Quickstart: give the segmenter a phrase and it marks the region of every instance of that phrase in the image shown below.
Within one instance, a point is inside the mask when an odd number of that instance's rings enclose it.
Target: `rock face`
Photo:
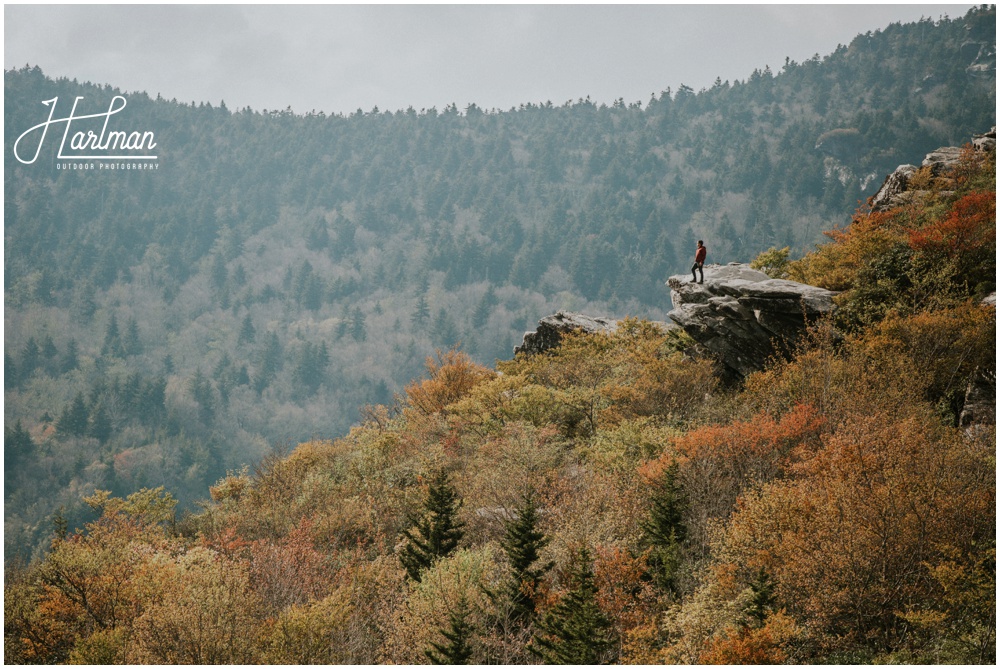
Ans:
[[[539,321],[537,330],[533,332],[526,332],[523,337],[522,344],[514,349],[515,355],[522,352],[532,354],[543,352],[558,345],[564,333],[575,331],[613,333],[617,328],[617,321],[600,317],[596,318],[580,314],[561,311],[555,314],[545,317]]]
[[[951,173],[959,162],[962,150],[958,147],[942,147],[926,155],[920,168],[913,165],[901,165],[887,177],[877,193],[872,197],[870,205],[873,212],[884,211],[907,203],[929,191],[918,188],[911,188],[911,180],[921,168],[929,168],[928,176],[946,184],[951,181]],[[988,133],[974,136],[972,140],[973,147],[980,151],[995,151],[996,143],[995,125]]]
[[[537,330],[533,332],[526,332],[523,337],[522,344],[514,349],[515,355],[519,353],[534,354],[543,352],[558,345],[565,333],[576,331],[591,333],[600,332],[610,334],[617,330],[619,321],[601,317],[592,317],[585,315],[561,311],[553,315],[547,316],[539,321]],[[670,329],[677,326],[668,323],[654,322],[663,329]]]
[[[668,281],[674,308],[668,315],[705,349],[717,358],[731,378],[738,379],[763,368],[767,360],[774,355],[787,352],[811,321],[834,310],[834,292],[790,281],[775,279],[744,264],[732,263],[724,266],[711,265],[704,267],[705,277],[703,284],[692,283],[688,274],[672,276]]]

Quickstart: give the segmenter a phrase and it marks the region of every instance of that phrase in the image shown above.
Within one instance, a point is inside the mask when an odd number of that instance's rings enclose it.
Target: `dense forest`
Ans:
[[[696,238],[708,239],[710,262],[746,261],[773,245],[804,255],[876,188],[884,174],[940,145],[958,144],[995,124],[995,8],[983,6],[960,18],[892,26],[860,36],[828,55],[756,70],[744,81],[722,82],[699,92],[682,85],[642,101],[597,105],[586,99],[525,104],[516,109],[370,110],[347,115],[240,109],[126,93],[130,125],[156,131],[160,166],[155,172],[103,173],[55,170],[55,158],[24,166],[13,159],[12,143],[26,129],[43,120],[42,100],[82,96],[89,109],[106,109],[116,88],[47,77],[35,66],[5,72],[5,558],[38,559],[49,549],[53,523],[79,528],[98,516],[82,499],[100,488],[120,497],[162,484],[188,510],[217,481],[285,446],[344,434],[376,405],[390,406],[409,380],[421,374],[426,356],[458,347],[480,366],[509,358],[523,331],[557,309],[664,320],[670,302],[664,279],[687,268]]]
[[[712,360],[696,354],[688,337],[639,319],[626,319],[614,334],[568,334],[557,348],[485,366],[456,350],[428,359],[425,378],[410,383],[393,403],[368,409],[363,423],[341,439],[308,441],[220,479],[197,514],[177,514],[176,499],[161,486],[120,496],[98,489],[85,498],[99,517],[74,531],[59,517],[48,556],[30,566],[6,569],[4,662],[357,664],[622,663],[780,664],[936,663],[991,664],[996,662],[995,503],[995,424],[963,418],[969,386],[995,384],[996,352],[995,278],[996,270],[996,153],[969,148],[952,174],[920,174],[918,195],[894,210],[856,213],[850,225],[831,231],[831,241],[791,263],[776,250],[755,259],[770,272],[839,291],[834,315],[816,323],[788,360],[776,360],[737,386],[720,385]]]

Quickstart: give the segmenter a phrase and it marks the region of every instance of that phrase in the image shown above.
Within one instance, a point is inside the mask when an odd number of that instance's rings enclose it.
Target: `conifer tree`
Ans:
[[[79,366],[78,351],[78,345],[75,339],[70,339],[67,345],[66,350],[59,368],[59,373],[67,373],[74,370]]]
[[[571,588],[541,620],[528,650],[548,664],[568,664],[589,665],[605,663],[613,660],[613,651],[616,641],[611,622],[596,602],[597,590],[591,565],[591,556],[586,547],[581,547],[574,556],[569,579]]]
[[[446,644],[431,642],[432,649],[426,649],[424,653],[433,665],[461,665],[468,664],[473,652],[469,644],[473,633],[473,628],[469,621],[470,609],[468,600],[463,592],[455,610],[450,610],[448,614],[449,627],[440,631],[441,635],[447,640]]]
[[[653,484],[651,506],[648,518],[642,523],[645,539],[651,550],[649,561],[657,586],[666,592],[676,593],[676,576],[680,563],[680,548],[687,535],[687,528],[683,521],[683,514],[687,506],[687,500],[678,480],[679,466],[674,461]]]
[[[40,351],[41,359],[44,361],[46,369],[53,371],[58,371],[54,368],[56,356],[58,356],[58,351],[52,338],[51,335],[46,334],[40,346]]]
[[[111,436],[113,431],[112,423],[107,411],[103,403],[98,403],[92,412],[88,429],[88,436],[95,438],[102,444],[106,443]]]
[[[439,559],[448,555],[455,550],[464,533],[461,528],[464,524],[457,520],[457,514],[461,501],[456,492],[449,484],[447,474],[439,470],[430,482],[423,512],[419,517],[410,517],[411,527],[401,532],[408,542],[400,551],[400,561],[410,577],[416,581],[421,581],[422,572]]]
[[[764,567],[761,567],[750,586],[752,593],[751,599],[745,611],[752,624],[761,625],[773,609],[776,599],[774,593],[774,584]]]
[[[112,312],[107,326],[101,352],[102,355],[121,356],[122,352],[122,345],[121,336],[116,315]]]
[[[241,326],[238,336],[238,344],[251,343],[255,340],[256,332],[251,315],[248,313],[243,320]]]
[[[84,436],[87,430],[89,414],[82,393],[78,393],[71,404],[66,407],[62,413],[57,423],[56,427],[58,433],[67,436]]]
[[[555,564],[551,562],[533,567],[538,561],[540,552],[550,541],[537,528],[537,501],[533,493],[523,497],[515,518],[505,523],[505,535],[500,543],[509,561],[509,574],[498,593],[487,593],[495,601],[502,598],[511,605],[511,619],[517,622],[525,622],[535,615],[535,604],[533,596],[538,589],[542,578]]]
[[[27,379],[38,366],[40,359],[40,350],[34,337],[29,337],[22,350],[21,357],[20,374],[23,379]]]
[[[143,349],[137,322],[135,318],[130,318],[126,326],[126,331],[122,345],[123,352],[128,355],[137,355],[142,353]]]
[[[13,474],[16,467],[29,455],[34,451],[35,445],[28,431],[24,428],[19,418],[13,428],[4,426],[4,462],[6,472]]]
[[[361,342],[366,340],[366,318],[360,307],[355,307],[351,314],[351,336],[356,341]]]
[[[488,320],[493,308],[498,302],[493,286],[490,284],[476,308],[473,315],[473,325],[477,328],[484,327]]]
[[[4,387],[6,391],[14,388],[18,385],[18,368],[12,357],[7,353],[5,353],[4,366]]]
[[[430,319],[430,309],[425,295],[421,294],[418,299],[413,313],[411,317],[411,321],[415,327],[421,327]]]

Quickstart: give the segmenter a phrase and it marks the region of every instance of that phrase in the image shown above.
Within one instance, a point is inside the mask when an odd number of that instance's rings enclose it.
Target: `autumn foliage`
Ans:
[[[436,658],[511,664],[548,660],[710,664],[995,662],[995,426],[968,413],[974,397],[995,388],[995,308],[980,299],[995,268],[995,200],[990,189],[992,163],[968,154],[953,194],[935,193],[924,202],[869,216],[863,213],[814,253],[785,267],[791,275],[843,291],[837,317],[815,324],[789,361],[777,361],[736,388],[718,385],[711,362],[694,353],[689,341],[645,321],[627,318],[613,334],[571,335],[548,353],[500,362],[495,372],[452,350],[428,361],[428,378],[411,383],[393,406],[370,408],[365,422],[340,439],[301,444],[222,478],[198,512],[177,518],[172,497],[160,488],[118,497],[101,490],[86,498],[97,516],[78,530],[58,525],[48,556],[33,565],[8,568],[4,593],[6,663],[306,664],[424,663]],[[445,515],[453,531],[444,549],[411,557]],[[430,488],[447,481],[446,500],[431,504]]]

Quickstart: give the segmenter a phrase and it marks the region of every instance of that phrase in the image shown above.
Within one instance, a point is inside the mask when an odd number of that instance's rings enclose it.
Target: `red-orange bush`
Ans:
[[[996,249],[996,193],[975,192],[964,196],[953,205],[948,215],[919,229],[909,231],[908,241],[911,248],[930,257],[952,259],[962,255],[972,264],[985,255],[994,256]]]

